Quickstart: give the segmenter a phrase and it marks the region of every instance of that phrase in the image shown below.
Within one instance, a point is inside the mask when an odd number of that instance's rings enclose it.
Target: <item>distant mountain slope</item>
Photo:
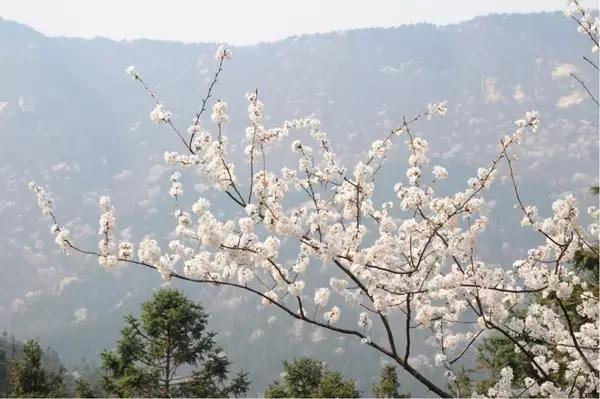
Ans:
[[[183,130],[190,121],[215,67],[215,44],[187,44],[141,40],[121,42],[46,37],[25,26],[0,19],[0,280],[0,327],[25,338],[36,336],[57,350],[63,360],[73,363],[84,357],[94,361],[102,349],[113,346],[124,314],[135,310],[161,284],[155,274],[125,266],[108,273],[92,260],[77,256],[67,258],[58,252],[25,184],[33,178],[48,186],[55,196],[58,216],[85,226],[74,233],[89,247],[96,247],[97,196],[109,193],[117,207],[119,227],[139,241],[147,232],[158,231],[156,237],[163,240],[174,222],[167,214],[172,208],[166,196],[168,184],[162,159],[163,150],[177,149],[177,142],[169,131],[152,125],[148,117],[153,103],[123,71],[133,63],[159,94]],[[313,114],[319,117],[341,156],[349,162],[364,152],[370,142],[401,121],[403,116],[413,116],[431,102],[447,99],[451,110],[444,119],[421,123],[416,130],[429,140],[434,162],[447,166],[451,176],[441,190],[464,184],[469,177],[496,152],[498,141],[528,109],[540,110],[543,125],[539,134],[526,142],[517,165],[527,200],[547,212],[550,198],[570,189],[585,203],[591,202],[584,190],[598,178],[598,111],[572,79],[552,76],[559,65],[570,64],[597,89],[598,77],[581,58],[591,47],[562,13],[518,15],[494,15],[440,28],[426,24],[294,37],[275,43],[236,48],[216,89],[216,97],[229,102],[232,122],[228,127],[237,160],[247,120],[244,93],[257,88],[265,105],[268,126],[280,124],[284,119]],[[210,322],[236,365],[252,372],[252,392],[261,393],[269,382],[277,378],[281,360],[306,354],[324,358],[345,374],[358,379],[361,389],[370,394],[371,382],[379,372],[380,358],[369,351],[365,357],[358,342],[293,324],[282,314],[261,308],[257,300],[232,291],[179,284],[190,296],[203,302],[212,316]],[[490,261],[509,265],[533,241],[530,234],[519,227],[520,217],[512,211],[513,200],[509,187],[500,183],[487,197],[496,199],[485,255]],[[399,143],[380,178],[380,200],[390,195],[393,184],[404,179],[407,150]],[[206,187],[200,177],[192,174],[186,180],[186,203]],[[403,386],[414,394],[427,395],[408,378]],[[274,165],[284,163],[279,151],[269,155]],[[431,362],[424,356],[419,366],[427,369]]]

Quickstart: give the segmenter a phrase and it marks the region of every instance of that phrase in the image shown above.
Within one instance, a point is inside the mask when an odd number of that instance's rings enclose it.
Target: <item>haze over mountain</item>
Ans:
[[[113,346],[126,313],[133,312],[161,285],[159,274],[125,265],[107,272],[94,259],[76,255],[65,257],[54,244],[47,221],[42,219],[26,183],[32,179],[44,184],[56,199],[56,211],[61,220],[81,227],[71,231],[87,248],[97,248],[98,196],[109,194],[117,209],[119,228],[136,242],[152,231],[163,241],[174,226],[172,202],[167,192],[169,168],[162,162],[164,150],[179,150],[177,139],[169,130],[152,124],[148,117],[154,103],[123,71],[133,63],[170,109],[178,126],[185,131],[215,69],[215,44],[188,44],[142,40],[123,42],[46,37],[23,25],[0,19],[0,279],[0,327],[22,338],[37,337],[55,349],[69,365],[83,358],[96,362],[99,351]],[[214,94],[229,103],[231,123],[227,128],[240,175],[244,169],[240,154],[247,118],[245,93],[257,88],[265,106],[266,126],[276,126],[286,119],[308,115],[317,115],[338,152],[349,165],[369,148],[370,142],[425,108],[427,103],[448,99],[449,111],[447,117],[417,124],[416,132],[429,140],[433,163],[446,166],[451,177],[439,187],[444,193],[465,185],[466,180],[497,153],[499,138],[512,130],[514,121],[533,108],[541,112],[542,129],[521,147],[517,168],[526,202],[538,205],[542,214],[547,213],[552,199],[569,190],[585,205],[593,202],[586,189],[598,180],[598,110],[568,73],[573,71],[590,83],[597,97],[598,74],[581,59],[592,47],[561,13],[515,15],[493,15],[446,27],[423,24],[386,29],[371,29],[295,37],[274,43],[235,48]],[[310,354],[330,362],[346,375],[355,377],[367,395],[380,368],[380,357],[361,348],[359,342],[296,324],[280,312],[261,306],[257,299],[235,291],[174,282],[194,299],[201,301],[211,315],[210,324],[236,367],[250,371],[251,393],[261,393],[269,382],[278,378],[281,360]],[[535,241],[531,233],[519,227],[521,216],[511,208],[515,202],[509,183],[500,179],[488,195],[491,226],[482,255],[492,262],[510,267]],[[393,184],[405,180],[407,150],[399,140],[380,175],[378,201],[393,197]],[[200,193],[219,205],[224,216],[233,210],[199,175],[190,172],[184,177],[185,203],[192,203]],[[288,142],[268,156],[273,165],[284,165]],[[404,388],[415,394],[427,394],[409,377],[403,378]],[[427,371],[433,360],[424,355],[417,364]],[[203,125],[213,128],[207,117]]]

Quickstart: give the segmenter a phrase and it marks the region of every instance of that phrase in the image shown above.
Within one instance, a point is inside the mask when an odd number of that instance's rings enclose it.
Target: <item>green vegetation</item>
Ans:
[[[37,340],[28,340],[23,346],[21,360],[12,359],[10,367],[10,379],[11,391],[10,393],[12,397],[62,397],[64,393],[63,378],[64,368],[57,373],[48,373],[42,366],[42,360],[43,352]]]
[[[373,386],[373,390],[375,397],[380,398],[406,398],[410,397],[410,394],[402,393],[399,392],[399,385],[398,378],[397,374],[396,367],[391,365],[385,365],[382,371],[379,382]]]
[[[80,378],[75,381],[75,397],[80,398],[94,398],[95,396],[91,384],[83,379]]]
[[[324,362],[319,361],[308,357],[304,357],[290,362],[286,361],[283,362],[284,370],[282,377],[282,381],[275,381],[268,388],[265,393],[265,397],[269,398],[296,397],[300,398],[313,397],[358,398],[360,394],[356,387],[355,381],[351,379],[345,379],[341,373],[334,371],[328,371]]]
[[[143,303],[139,320],[130,315],[126,319],[126,325],[121,331],[121,337],[114,351],[106,351],[102,353],[102,366],[106,373],[102,379],[103,385],[107,392],[123,397],[135,396],[158,397],[211,397],[238,396],[243,394],[250,388],[246,373],[237,373],[230,381],[228,377],[231,363],[214,340],[216,334],[207,330],[207,316],[202,307],[186,298],[182,293],[176,290],[160,290],[149,300]]]

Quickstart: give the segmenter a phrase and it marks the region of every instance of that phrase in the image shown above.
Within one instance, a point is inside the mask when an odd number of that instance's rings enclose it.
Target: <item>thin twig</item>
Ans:
[[[570,73],[570,76],[574,78],[576,81],[580,83],[580,84],[585,90],[589,96],[594,102],[597,105],[595,106],[600,106],[600,104],[597,99],[596,99],[592,93],[588,88],[584,81],[582,80],[573,73]]]

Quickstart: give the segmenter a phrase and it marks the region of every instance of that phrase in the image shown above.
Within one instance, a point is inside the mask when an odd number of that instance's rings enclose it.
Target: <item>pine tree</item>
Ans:
[[[84,380],[85,379],[78,378],[75,382],[75,397],[78,398],[93,398],[95,397],[91,384]]]
[[[42,362],[43,352],[37,340],[30,340],[24,343],[22,350],[22,355],[19,360],[13,359],[10,372],[11,382],[11,396],[16,397],[59,397],[63,396],[63,370],[61,365],[59,373],[47,373],[42,366]]]
[[[312,396],[319,398],[357,398],[360,396],[358,391],[356,388],[356,384],[354,380],[345,380],[342,374],[338,372],[326,372],[324,375]]]
[[[104,387],[108,392],[121,396],[147,396],[162,397],[185,396],[217,397],[242,395],[250,388],[246,373],[239,373],[229,381],[228,376],[231,363],[214,340],[216,334],[207,330],[207,315],[199,304],[195,304],[177,290],[164,289],[159,291],[149,300],[143,303],[139,320],[130,315],[127,318],[115,351],[106,351],[102,353],[102,367],[107,373],[102,379]]]
[[[344,380],[343,375],[338,372],[328,370],[323,362],[308,357],[304,357],[290,362],[286,361],[283,362],[284,370],[282,381],[276,381],[270,384],[264,396],[268,398],[295,397],[299,398],[314,397],[347,397],[354,398],[359,397],[359,391],[357,390],[355,381],[351,379]]]
[[[8,396],[9,390],[9,364],[7,356],[6,350],[0,347],[0,397],[4,397]]]
[[[376,398],[401,398],[410,397],[410,394],[403,394],[399,393],[399,385],[396,369],[396,367],[391,365],[386,365],[382,370],[379,382],[372,387]]]

